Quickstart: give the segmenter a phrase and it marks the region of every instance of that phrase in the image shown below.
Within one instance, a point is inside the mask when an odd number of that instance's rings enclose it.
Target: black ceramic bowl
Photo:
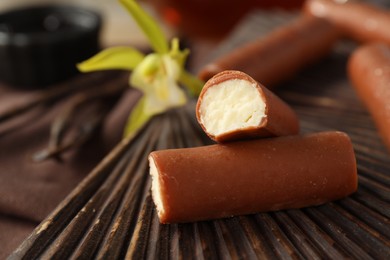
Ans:
[[[0,81],[4,82],[10,85],[24,87],[39,87],[46,86],[65,79],[77,74],[76,63],[88,58],[94,54],[99,50],[99,34],[101,27],[101,17],[98,13],[78,7],[62,6],[41,6],[19,9],[0,14]]]

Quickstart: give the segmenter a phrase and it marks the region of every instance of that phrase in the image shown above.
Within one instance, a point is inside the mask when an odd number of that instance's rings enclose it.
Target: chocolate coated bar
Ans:
[[[340,3],[330,0],[310,0],[305,3],[304,8],[305,12],[317,17],[325,18],[332,22],[343,31],[345,35],[360,42],[368,42],[381,41],[390,44],[390,12],[368,4],[353,2],[349,1],[345,3]]]
[[[306,17],[304,16],[291,23],[272,32],[264,37],[249,43],[214,61],[206,66],[200,71],[199,76],[202,80],[206,81],[216,74],[225,70],[237,70],[242,71],[250,75],[256,80],[268,88],[271,88],[296,74],[301,69],[326,55],[331,49],[339,34],[337,29],[331,24],[325,20],[313,17]]]
[[[222,142],[242,139],[264,137],[290,135],[296,135],[299,131],[299,121],[294,111],[284,102],[265,87],[260,84],[248,75],[239,71],[224,71],[216,75],[205,84],[199,97],[196,109],[196,113],[198,121],[210,138],[218,142]]]
[[[382,138],[390,151],[390,47],[384,44],[376,43],[358,48],[351,56],[348,65],[348,70],[349,76],[359,96],[366,106],[371,114],[382,137]]]
[[[149,157],[153,197],[161,223],[187,222],[227,217],[252,213],[305,207],[315,205],[342,198],[357,190],[357,177],[356,162],[351,142],[346,134],[339,132],[325,132],[303,136],[289,136],[230,143],[193,148],[165,150],[152,152]]]

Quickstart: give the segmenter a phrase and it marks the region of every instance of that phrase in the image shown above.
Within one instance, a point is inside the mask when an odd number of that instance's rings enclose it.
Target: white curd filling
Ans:
[[[152,178],[152,188],[151,186],[153,200],[156,206],[159,217],[160,216],[164,214],[164,207],[163,202],[161,196],[161,189],[159,179],[159,173],[154,161],[153,157],[149,157],[150,174]]]
[[[206,129],[206,131],[212,135],[217,136],[225,133],[250,127],[257,127],[266,116],[265,113],[266,105],[257,88],[255,83],[240,79],[231,79],[212,86],[204,93],[200,107],[200,120]]]

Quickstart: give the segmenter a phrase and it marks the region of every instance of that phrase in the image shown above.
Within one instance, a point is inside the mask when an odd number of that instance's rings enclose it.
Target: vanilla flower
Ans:
[[[131,47],[115,47],[104,50],[88,60],[78,64],[79,70],[83,72],[112,69],[121,69],[133,71],[130,77],[130,85],[138,89],[143,92],[143,96],[133,109],[129,117],[125,132],[126,136],[134,134],[147,122],[155,115],[162,113],[172,108],[181,106],[185,104],[187,100],[184,90],[180,88],[179,83],[187,87],[190,93],[194,95],[198,95],[203,85],[201,81],[193,76],[184,69],[185,61],[189,53],[188,49],[180,51],[178,38],[173,39],[170,47],[159,25],[133,0],[119,0],[129,12],[146,35],[149,40],[154,52],[145,56],[143,53]]]

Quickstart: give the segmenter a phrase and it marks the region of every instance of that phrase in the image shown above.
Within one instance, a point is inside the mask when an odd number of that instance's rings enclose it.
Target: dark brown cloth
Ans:
[[[63,102],[54,105],[54,107],[39,109],[34,109],[12,121],[0,124],[0,259],[7,257],[59,203],[88,173],[112,148],[120,140],[125,122],[134,102],[139,95],[136,91],[128,90],[120,99],[114,108],[108,115],[100,131],[87,143],[82,146],[67,152],[62,157],[62,161],[52,159],[38,163],[32,161],[31,155],[47,146],[50,130],[50,124],[63,106]],[[5,86],[0,86],[0,113],[21,102],[27,101],[35,96],[35,92],[27,91],[15,91]]]

